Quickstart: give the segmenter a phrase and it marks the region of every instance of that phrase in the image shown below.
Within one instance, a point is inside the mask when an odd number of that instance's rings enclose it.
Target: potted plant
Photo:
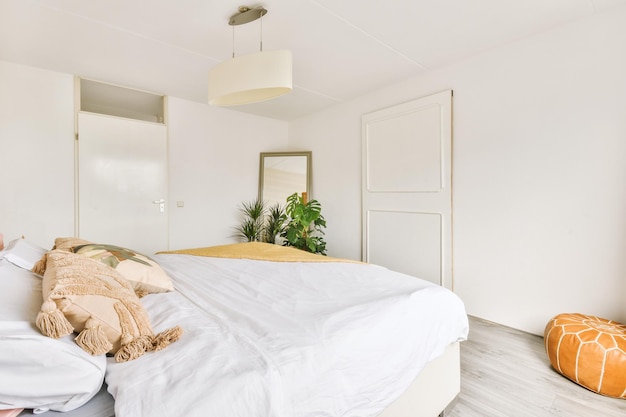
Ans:
[[[267,210],[265,227],[264,234],[264,241],[270,243],[277,243],[276,238],[280,236],[284,228],[287,217],[284,210],[278,202]]]
[[[249,242],[258,241],[262,241],[265,210],[265,205],[263,201],[257,199],[253,201],[243,201],[239,210],[242,216],[242,222],[236,229],[236,237],[238,237]]]
[[[243,202],[239,210],[242,215],[242,221],[240,225],[236,227],[236,237],[249,242],[259,242],[276,243],[276,237],[281,235],[286,219],[286,216],[284,211],[278,203],[271,207],[267,208],[265,202],[257,198],[256,200]]]
[[[287,203],[285,210],[287,217],[287,222],[282,231],[281,236],[284,240],[283,246],[292,246],[310,252],[326,255],[326,243],[321,235],[325,234],[322,228],[326,228],[326,222],[321,213],[321,204],[316,200],[305,201],[305,199],[296,192],[287,198]]]

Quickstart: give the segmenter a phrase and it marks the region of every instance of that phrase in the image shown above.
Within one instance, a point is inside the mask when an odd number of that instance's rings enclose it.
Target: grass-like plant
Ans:
[[[284,228],[287,217],[284,210],[278,202],[267,210],[264,241],[271,243],[276,243],[277,236],[280,236]]]
[[[241,203],[239,210],[242,216],[242,221],[240,225],[235,228],[236,232],[236,237],[249,242],[259,241],[263,241],[264,234],[265,214],[266,210],[265,203],[258,199],[251,201],[245,201]]]
[[[243,202],[239,208],[242,217],[241,224],[235,228],[236,232],[236,237],[249,242],[259,242],[276,243],[276,237],[281,235],[285,223],[287,219],[283,208],[278,203],[268,208],[265,202],[258,199]]]

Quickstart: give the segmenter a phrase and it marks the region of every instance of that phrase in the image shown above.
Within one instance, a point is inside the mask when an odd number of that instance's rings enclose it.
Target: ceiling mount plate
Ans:
[[[246,6],[239,6],[239,12],[231,17],[228,24],[232,26],[245,24],[253,21],[258,19],[267,14],[267,10],[261,6],[257,8],[250,8]]]

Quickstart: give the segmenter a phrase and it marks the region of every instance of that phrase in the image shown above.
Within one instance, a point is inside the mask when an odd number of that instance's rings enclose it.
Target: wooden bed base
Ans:
[[[379,417],[436,417],[442,415],[445,409],[454,399],[460,391],[460,341],[450,345],[442,355],[428,363],[405,393],[387,408]]]

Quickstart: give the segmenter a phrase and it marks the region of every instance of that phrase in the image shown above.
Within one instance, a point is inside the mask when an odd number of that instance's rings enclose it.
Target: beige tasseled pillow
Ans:
[[[116,362],[123,362],[137,358],[147,352],[162,349],[179,338],[183,331],[179,326],[154,335],[147,315],[132,287],[120,273],[104,264],[84,256],[61,250],[51,250],[46,257],[46,267],[43,279],[43,296],[44,302],[36,321],[37,326],[44,335],[55,338],[59,338],[69,334],[73,331],[78,332],[75,342],[86,351],[94,355],[107,353],[114,354]]]
[[[65,237],[63,238],[56,238],[52,250],[58,250],[71,251],[72,246],[74,246],[92,243],[90,242],[79,238],[71,237]],[[31,270],[33,272],[39,275],[44,275],[46,268],[47,254],[44,254],[39,261],[36,262]]]

